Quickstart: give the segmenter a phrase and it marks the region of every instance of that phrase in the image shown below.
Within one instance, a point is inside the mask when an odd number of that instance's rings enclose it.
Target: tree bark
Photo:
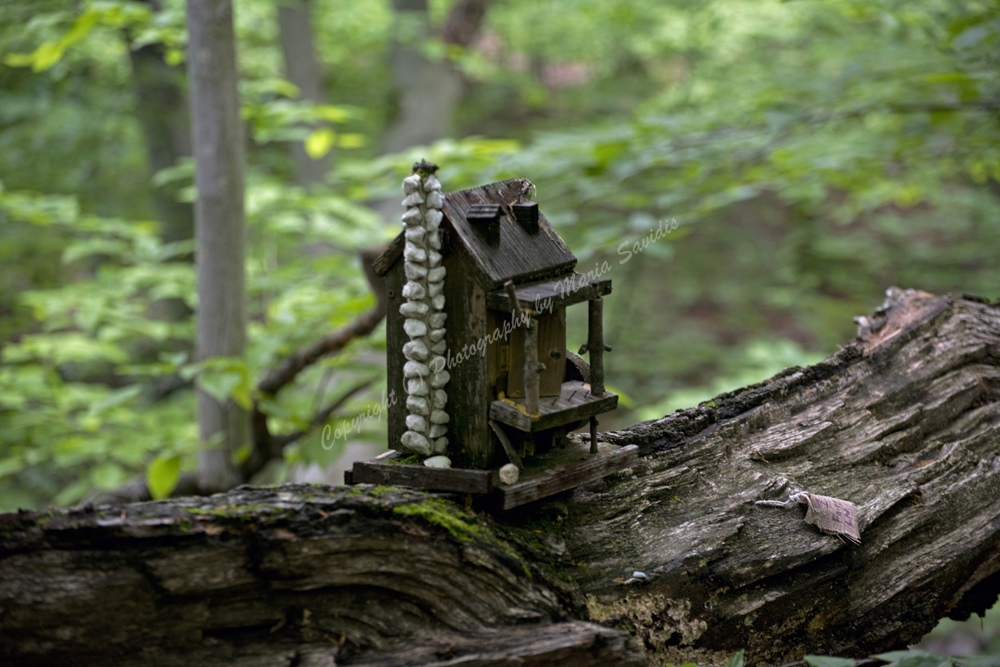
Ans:
[[[322,67],[315,50],[310,17],[311,4],[309,0],[284,0],[277,5],[277,20],[279,28],[279,39],[284,59],[286,75],[289,81],[299,88],[301,98],[321,105],[325,100],[324,91],[325,85]],[[296,183],[306,188],[322,182],[331,166],[332,159],[329,154],[319,159],[313,159],[305,150],[303,142],[292,142],[290,149]]]
[[[164,59],[164,47],[160,44],[150,44],[134,50],[129,49],[136,100],[136,115],[142,126],[146,144],[151,176],[163,169],[175,166],[180,159],[190,156],[190,128],[183,67],[168,65]],[[158,218],[162,224],[161,236],[165,242],[185,241],[194,237],[193,209],[190,203],[178,201],[178,186],[168,185],[154,188],[152,195]],[[152,7],[154,11],[160,11],[160,3],[153,0],[139,0]]]
[[[187,25],[189,33],[188,62],[193,144],[195,148],[197,201],[195,206],[198,297],[196,342],[199,361],[217,357],[242,357],[246,344],[246,329],[244,185],[245,151],[237,83],[236,51],[231,0],[187,0]],[[199,487],[209,490],[225,490],[240,482],[232,462],[232,454],[250,442],[249,413],[231,400],[222,404],[199,389],[198,400],[199,439],[206,445],[199,458]],[[217,434],[222,434],[222,445],[212,444]]]
[[[862,336],[819,365],[786,370],[773,378],[693,408],[601,436],[612,443],[639,445],[643,456],[636,468],[550,500],[495,516],[425,492],[381,487],[246,486],[209,498],[0,516],[0,656],[15,664],[258,665],[631,665],[694,662],[716,666],[739,648],[747,648],[747,665],[780,665],[809,653],[859,657],[913,643],[944,614],[959,619],[992,606],[1000,589],[1000,309],[968,298],[911,293],[894,296],[881,313],[862,323]],[[756,506],[756,500],[782,498],[795,489],[837,497],[857,504],[861,547],[821,533],[803,521],[803,509]]]
[[[453,113],[463,93],[463,79],[461,73],[449,59],[429,60],[416,45],[395,39],[390,55],[397,112],[387,130],[383,145],[383,153],[397,152],[413,146],[429,144],[448,135],[451,129]],[[461,0],[452,7],[442,32],[442,39],[445,44],[468,47],[479,33],[490,0]],[[427,0],[392,0],[399,33],[430,33]]]

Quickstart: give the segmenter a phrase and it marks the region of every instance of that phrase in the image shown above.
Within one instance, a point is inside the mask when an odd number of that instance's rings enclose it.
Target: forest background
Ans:
[[[385,420],[371,419],[347,439],[322,439],[323,425],[340,428],[381,401],[385,385],[384,324],[348,338],[276,387],[268,374],[297,352],[364,319],[377,305],[359,255],[398,234],[399,180],[422,158],[438,163],[445,191],[516,176],[533,181],[541,208],[578,257],[581,273],[607,262],[615,293],[606,299],[607,382],[622,397],[619,411],[602,419],[602,431],[648,419],[827,356],[856,333],[853,317],[871,313],[889,286],[1000,297],[1000,1],[680,0],[234,0],[240,92],[246,135],[247,292],[250,321],[246,355],[198,362],[194,358],[193,174],[185,68],[187,34],[183,1],[5,0],[0,15],[0,511],[79,503],[140,478],[160,498],[197,466],[196,386],[221,400],[231,399],[263,418],[272,453],[252,474],[253,483],[332,479],[350,462],[385,450]],[[569,349],[584,343],[586,324],[570,318]],[[249,460],[253,443],[236,455]]]

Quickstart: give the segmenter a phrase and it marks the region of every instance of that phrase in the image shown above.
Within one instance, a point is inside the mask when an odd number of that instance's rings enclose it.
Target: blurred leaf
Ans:
[[[167,456],[159,455],[149,465],[146,472],[147,485],[154,500],[158,500],[169,497],[178,482],[180,474],[180,459],[178,455]]]
[[[824,656],[807,655],[802,659],[811,667],[853,667],[856,661],[852,659],[836,657]]]
[[[336,135],[330,128],[320,128],[311,132],[305,140],[305,149],[307,154],[313,159],[319,159],[325,156],[331,150],[335,143]]]
[[[731,657],[724,663],[724,667],[744,667],[744,649],[740,649]]]
[[[889,667],[951,667],[954,663],[950,658],[944,657],[920,650],[912,649],[905,651],[897,651],[873,655],[871,657],[886,661],[890,663]]]

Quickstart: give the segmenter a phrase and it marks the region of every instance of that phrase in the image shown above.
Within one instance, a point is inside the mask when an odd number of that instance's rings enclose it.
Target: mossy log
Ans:
[[[863,326],[865,334],[816,367],[792,368],[764,382],[696,407],[602,436],[611,443],[639,445],[642,457],[637,467],[560,497],[494,516],[449,498],[396,488],[311,486],[241,487],[221,495],[128,505],[0,515],[0,663],[23,665],[426,665],[449,666],[715,664],[744,647],[749,665],[778,665],[811,653],[861,656],[914,642],[943,615],[962,618],[991,606],[1000,590],[1000,309],[966,298],[916,293],[898,297]],[[759,506],[755,500],[782,498],[795,489],[849,500],[858,506],[861,547],[822,533],[802,520],[804,509]]]

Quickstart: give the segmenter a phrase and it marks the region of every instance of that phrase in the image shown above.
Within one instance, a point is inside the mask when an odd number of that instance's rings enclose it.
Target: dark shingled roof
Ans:
[[[499,288],[508,280],[513,280],[516,284],[556,277],[570,272],[578,261],[544,216],[539,212],[539,231],[531,235],[515,220],[510,204],[517,201],[524,185],[521,179],[508,180],[445,194],[443,210],[445,217],[442,228],[448,231],[448,242],[452,249],[464,253],[470,260],[477,277],[488,291]],[[500,204],[500,240],[497,246],[491,246],[469,223],[466,216],[473,204]],[[383,276],[402,253],[404,240],[401,233],[375,262],[376,273]]]

